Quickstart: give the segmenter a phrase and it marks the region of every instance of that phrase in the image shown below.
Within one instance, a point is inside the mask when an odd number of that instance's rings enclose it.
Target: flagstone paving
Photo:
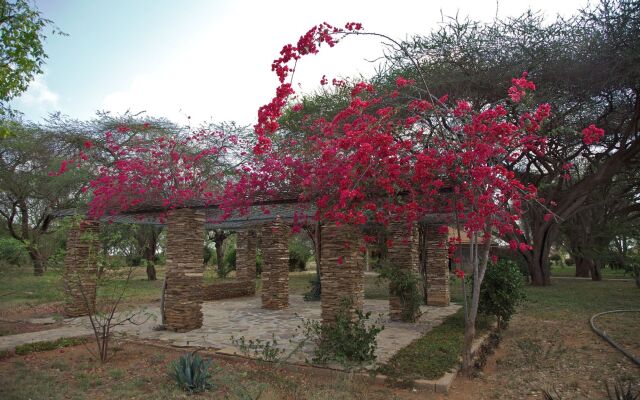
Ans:
[[[174,346],[205,347],[222,349],[226,352],[240,351],[232,343],[231,337],[239,338],[244,337],[246,341],[259,339],[263,341],[275,339],[280,347],[287,354],[293,350],[303,338],[300,327],[302,318],[320,320],[320,302],[305,302],[301,296],[291,294],[289,308],[282,310],[266,310],[261,308],[261,300],[259,296],[204,302],[203,307],[203,327],[186,333],[179,333],[153,329],[160,324],[159,307],[153,306],[140,309],[133,322],[117,327],[116,332],[129,337],[159,340]],[[386,328],[378,335],[377,362],[384,363],[397,351],[441,323],[445,317],[456,312],[461,307],[455,304],[445,307],[421,307],[423,314],[416,323],[393,322],[388,320],[388,300],[366,300],[364,308],[364,312],[371,312],[371,320],[379,319]],[[0,337],[0,350],[12,349],[21,344],[53,340],[63,337],[74,337],[92,334],[88,317],[64,320],[64,327],[43,331]],[[312,349],[311,345],[305,345],[302,350],[291,357],[290,361],[300,362],[311,358]]]

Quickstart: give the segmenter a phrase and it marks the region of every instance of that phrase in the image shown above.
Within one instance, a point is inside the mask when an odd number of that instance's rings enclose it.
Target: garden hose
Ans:
[[[631,359],[634,363],[640,366],[640,358],[625,349],[607,335],[605,331],[597,328],[594,323],[594,320],[598,317],[602,315],[615,313],[634,312],[640,312],[640,310],[613,310],[611,311],[607,311],[595,314],[590,319],[590,323],[592,330],[614,347],[621,352],[626,356]]]

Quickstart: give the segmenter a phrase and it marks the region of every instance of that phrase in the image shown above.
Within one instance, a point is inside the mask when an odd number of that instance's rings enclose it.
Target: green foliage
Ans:
[[[256,276],[259,277],[260,277],[262,273],[262,269],[264,261],[262,253],[260,249],[257,250],[256,259]]]
[[[388,280],[390,284],[389,287],[390,295],[399,297],[402,305],[402,320],[406,322],[415,322],[420,315],[420,306],[423,302],[421,291],[419,287],[420,280],[417,274],[407,270],[388,265],[384,265],[380,271],[379,278]]]
[[[309,281],[309,291],[303,294],[304,301],[321,301],[321,282],[319,277],[316,273],[316,275],[313,279]]]
[[[316,347],[313,362],[323,364],[330,362],[337,362],[346,367],[350,367],[374,362],[376,358],[375,353],[377,346],[377,336],[384,328],[380,321],[370,322],[371,312],[364,313],[356,309],[354,319],[352,313],[353,303],[351,299],[345,297],[342,301],[334,323],[327,325],[323,325],[317,320],[303,320],[302,330],[305,338],[315,343]]]
[[[252,339],[246,340],[244,336],[237,338],[233,336],[231,337],[231,341],[234,346],[238,347],[241,352],[247,357],[252,357],[263,361],[274,362],[278,362],[285,351],[285,350],[278,348],[278,343],[273,333],[271,340]]]
[[[304,271],[306,267],[306,263],[312,255],[312,248],[308,241],[303,240],[301,237],[296,235],[292,239],[289,243],[289,271]]]
[[[28,0],[0,0],[0,57],[2,61],[0,65],[0,115],[5,114],[9,111],[6,103],[26,90],[35,75],[42,73],[42,67],[47,56],[44,50],[43,44],[46,38],[44,32],[46,27],[53,22],[43,18],[41,14]]]
[[[230,249],[225,253],[224,262],[224,264],[227,266],[229,270],[235,270],[236,266],[236,256],[237,252],[235,247]]]
[[[214,387],[211,381],[212,373],[209,371],[213,361],[209,359],[204,359],[194,351],[183,355],[177,360],[171,363],[169,369],[169,375],[181,389],[193,393],[203,392]]]
[[[522,275],[518,267],[515,263],[505,260],[500,260],[495,264],[488,265],[482,285],[480,293],[480,298],[478,311],[484,315],[496,317],[500,328],[505,327],[515,312],[517,306],[524,301],[525,297]]]
[[[34,352],[38,352],[51,350],[88,343],[86,338],[61,338],[53,341],[49,341],[30,343],[20,345],[15,348],[15,353],[18,355],[24,355],[29,354]]]
[[[24,244],[21,242],[12,238],[0,238],[0,262],[15,266],[19,266],[27,262],[28,256]]]

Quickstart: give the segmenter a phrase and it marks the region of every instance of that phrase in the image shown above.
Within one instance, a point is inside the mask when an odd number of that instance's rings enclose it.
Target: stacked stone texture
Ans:
[[[392,240],[392,245],[387,251],[387,259],[391,267],[405,270],[415,274],[419,274],[419,254],[418,233],[417,228],[414,224],[411,228],[405,223],[399,222],[389,223],[387,230],[388,238]],[[402,320],[404,305],[400,297],[390,294],[389,301],[389,316],[391,320]],[[393,283],[390,283],[390,292],[394,291]]]
[[[290,233],[289,227],[282,223],[280,219],[276,219],[275,221],[262,227],[260,248],[261,248],[263,258],[262,279],[262,308],[276,310],[287,308],[289,304],[289,297],[288,278],[289,268],[288,264],[289,260],[288,242]]]
[[[256,268],[256,256],[257,236],[255,230],[246,230],[237,232],[236,263],[236,280],[244,282],[250,282],[255,290]]]
[[[97,269],[97,257],[100,246],[98,235],[100,227],[99,221],[89,220],[84,220],[69,230],[65,260],[65,268],[63,276],[65,298],[64,313],[65,317],[76,317],[88,315],[95,312]]]
[[[216,282],[204,285],[203,290],[203,301],[209,301],[233,298],[251,296],[255,294],[255,281],[251,282],[249,281],[231,280],[233,281]]]
[[[169,330],[184,332],[202,327],[202,314],[201,307],[203,299],[203,249],[204,227],[204,215],[191,209],[170,210],[167,219],[166,278],[167,285],[165,293],[165,327]]]
[[[362,311],[364,302],[364,261],[360,248],[363,243],[360,232],[349,226],[342,226],[328,225],[322,227],[322,247],[321,251],[322,267],[322,280],[321,313],[323,324],[332,324],[335,320],[336,316],[340,309],[343,299],[348,299],[352,302],[349,311],[351,318],[355,318],[355,310]]]
[[[447,232],[441,233],[438,231],[439,225],[435,224],[429,224],[425,227],[426,243],[426,258],[427,262],[426,269],[427,301],[427,305],[434,306],[448,306],[450,301],[447,238]]]

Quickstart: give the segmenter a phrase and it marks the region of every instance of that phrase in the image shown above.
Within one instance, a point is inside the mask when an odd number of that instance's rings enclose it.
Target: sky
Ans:
[[[44,46],[48,56],[43,74],[36,78],[25,93],[12,102],[12,106],[24,113],[26,119],[39,122],[54,111],[82,120],[90,119],[99,111],[145,113],[150,116],[167,118],[179,123],[236,121],[241,124],[253,124],[257,118],[257,109],[272,98],[278,82],[270,66],[284,44],[293,43],[312,26],[325,21],[338,27],[352,21],[362,23],[367,31],[382,33],[399,40],[417,34],[425,35],[438,28],[443,16],[458,16],[484,21],[499,17],[516,16],[530,8],[542,12],[550,21],[558,15],[568,16],[587,4],[585,0],[502,0],[465,0],[377,1],[326,0],[319,2],[265,0],[261,1],[171,0],[32,0],[40,11],[67,35],[48,35]],[[384,47],[379,40],[369,37],[349,37],[335,47],[321,49],[320,54],[305,58],[297,66],[294,85],[304,92],[314,92],[324,74],[330,78],[372,74]]]

